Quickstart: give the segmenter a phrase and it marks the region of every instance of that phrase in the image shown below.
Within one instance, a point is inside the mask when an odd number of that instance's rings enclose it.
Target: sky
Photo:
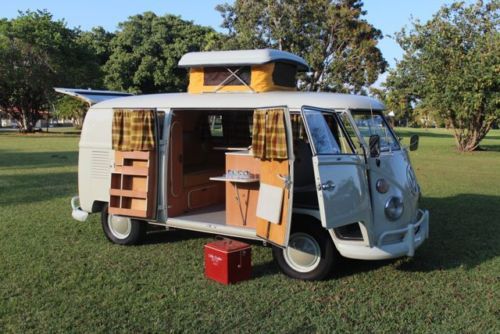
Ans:
[[[229,0],[192,0],[188,1],[176,0],[93,0],[79,1],[57,0],[21,0],[9,1],[3,0],[0,6],[0,17],[14,18],[18,15],[18,11],[41,9],[46,9],[53,14],[55,19],[64,19],[69,27],[79,27],[83,30],[89,30],[95,26],[101,26],[110,31],[115,31],[118,27],[118,23],[124,21],[130,16],[147,11],[152,11],[159,15],[168,14],[180,15],[183,19],[193,21],[197,24],[210,26],[222,32],[220,25],[222,21],[220,14],[215,10],[215,5],[226,2],[233,2]],[[392,35],[406,25],[410,27],[411,18],[427,21],[442,5],[451,3],[451,0],[364,0],[364,8],[367,12],[365,19],[383,32],[384,36]],[[397,60],[402,58],[402,51],[394,40],[389,37],[385,37],[379,42],[379,47],[391,67],[395,66]],[[386,78],[383,74],[377,82],[376,87]]]

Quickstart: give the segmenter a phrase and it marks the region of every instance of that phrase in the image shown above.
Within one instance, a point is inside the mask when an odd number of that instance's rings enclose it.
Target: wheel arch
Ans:
[[[338,251],[337,244],[339,241],[335,234],[334,229],[329,229],[325,228],[325,224],[322,223],[319,210],[307,209],[294,209],[292,216],[292,220],[291,231],[293,231],[294,226],[304,223],[297,223],[297,220],[301,221],[305,218],[309,222],[321,227],[328,233],[335,247]]]
[[[292,216],[291,234],[290,238],[291,242],[288,248],[273,247],[273,257],[283,273],[290,277],[305,280],[322,280],[327,278],[338,259],[338,251],[330,233],[322,226],[319,216],[311,212],[295,212]],[[291,241],[294,236],[298,238],[294,241]],[[308,243],[306,239],[314,241]],[[312,247],[314,243],[316,248]],[[313,252],[314,248],[318,250]]]
[[[105,208],[108,203],[108,202],[96,200],[94,202],[93,200],[91,212],[93,213],[102,212],[104,208]]]

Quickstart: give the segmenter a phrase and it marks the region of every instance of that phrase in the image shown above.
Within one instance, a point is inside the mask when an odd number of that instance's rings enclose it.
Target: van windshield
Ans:
[[[398,142],[382,114],[378,112],[367,110],[351,110],[352,116],[361,134],[367,143],[369,142],[369,137],[372,135],[379,135],[380,141],[381,151],[388,151],[399,150],[400,146]]]

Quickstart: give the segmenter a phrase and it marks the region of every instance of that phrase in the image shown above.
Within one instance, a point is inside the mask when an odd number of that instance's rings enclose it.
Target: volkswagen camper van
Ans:
[[[412,255],[429,235],[429,213],[419,208],[420,189],[410,162],[408,149],[402,145],[383,115],[384,105],[370,97],[341,94],[297,91],[296,72],[308,71],[308,64],[301,58],[288,52],[267,49],[237,51],[188,53],[181,58],[179,66],[189,71],[189,92],[104,98],[90,107],[85,119],[79,145],[78,195],[72,199],[73,218],[84,222],[89,213],[100,213],[104,234],[113,243],[127,245],[139,243],[149,224],[168,229],[183,229],[258,241],[271,246],[276,263],[284,273],[293,278],[315,280],[324,278],[332,271],[339,256],[355,259],[378,260]]]

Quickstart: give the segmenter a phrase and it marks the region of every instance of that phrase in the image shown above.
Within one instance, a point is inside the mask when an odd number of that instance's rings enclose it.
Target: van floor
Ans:
[[[257,240],[261,238],[257,236],[255,228],[249,228],[237,226],[226,225],[226,211],[224,205],[216,205],[167,219],[167,225],[175,228],[184,229],[213,234]]]
[[[193,222],[207,223],[211,224],[226,225],[226,212],[224,204],[219,204],[221,205],[216,205],[205,208],[195,211],[184,214],[173,218],[177,221],[181,221],[183,220]]]

